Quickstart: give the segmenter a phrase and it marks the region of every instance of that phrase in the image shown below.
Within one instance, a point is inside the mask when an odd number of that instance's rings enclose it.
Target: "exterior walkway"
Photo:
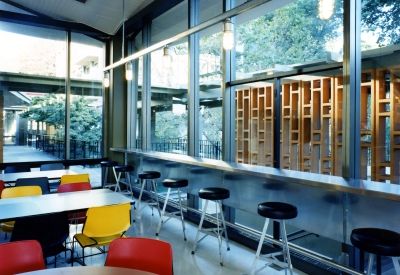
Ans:
[[[3,147],[4,159],[4,163],[10,162],[45,161],[58,160],[58,158],[46,153],[31,147],[25,146],[19,146],[7,145]],[[90,175],[90,179],[92,187],[97,187],[101,186],[101,170],[100,166],[98,167],[71,166],[70,166],[71,170],[77,173],[87,173]],[[40,169],[38,168],[32,168],[33,171]]]

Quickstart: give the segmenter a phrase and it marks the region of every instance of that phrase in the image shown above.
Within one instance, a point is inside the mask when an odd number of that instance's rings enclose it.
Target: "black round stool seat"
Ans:
[[[203,199],[212,200],[222,200],[226,199],[230,197],[230,192],[228,189],[216,187],[211,187],[207,188],[203,188],[199,190],[199,197]]]
[[[134,171],[134,167],[130,165],[117,165],[119,166],[115,166],[115,171],[118,172],[129,172]]]
[[[279,202],[263,202],[265,203],[260,203],[258,206],[258,214],[264,217],[280,220],[288,219],[292,219],[296,217],[297,217],[298,212],[296,207],[290,204]]]
[[[179,188],[188,186],[188,181],[187,179],[175,178],[168,178],[170,179],[165,179],[163,182],[163,186],[169,188]]]
[[[376,228],[357,228],[352,231],[350,238],[352,245],[364,251],[375,254],[385,256],[396,257],[400,256],[400,234],[396,232],[384,229]]]
[[[161,176],[160,172],[154,171],[143,171],[138,174],[138,177],[141,179],[153,179],[160,178]]]
[[[114,161],[103,161],[100,163],[102,167],[110,167],[117,166],[118,164],[118,162]]]

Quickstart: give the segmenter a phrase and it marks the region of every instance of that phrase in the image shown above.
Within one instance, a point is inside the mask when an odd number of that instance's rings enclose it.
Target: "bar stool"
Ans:
[[[185,231],[184,218],[182,210],[181,195],[180,188],[189,186],[188,185],[188,179],[173,178],[169,179],[165,179],[163,182],[163,186],[168,188],[167,194],[166,197],[162,211],[156,234],[157,237],[158,235],[162,225],[164,225],[170,218],[174,217],[179,218],[178,214],[180,213],[180,217],[181,219],[184,238],[185,242],[187,240],[186,238]],[[170,213],[165,213],[166,206],[168,202],[171,189],[171,188],[175,188],[178,190],[179,206],[179,211],[177,211]],[[168,219],[164,221],[161,219],[165,216],[168,216]]]
[[[228,251],[230,250],[228,237],[226,227],[225,221],[222,209],[222,200],[226,199],[230,197],[230,193],[228,189],[216,187],[211,187],[207,188],[203,188],[199,190],[199,197],[206,200],[204,206],[196,237],[192,251],[192,254],[194,254],[196,249],[197,244],[209,235],[214,234],[217,236],[219,245],[220,262],[221,266],[223,265],[222,260],[222,254],[221,250],[223,234],[224,234]],[[216,218],[217,228],[212,228],[202,229],[202,225],[204,220],[207,209],[208,203],[211,199],[211,201],[216,201]],[[222,224],[222,228],[220,228],[219,217],[217,206],[219,204],[219,212],[221,216]],[[202,232],[207,235],[204,236],[198,241],[199,236],[201,231]]]
[[[114,174],[116,180],[117,178],[114,167],[118,165],[118,162],[114,161],[102,161],[100,164],[102,168],[103,172],[103,177],[102,188],[108,188],[114,186],[116,186],[116,184],[107,183],[108,177],[108,172],[111,167]]]
[[[130,194],[133,200],[133,194],[131,182],[130,172],[134,171],[134,167],[130,165],[118,165],[114,167],[116,173],[118,173],[116,180],[115,192],[117,192],[125,194]],[[122,191],[120,185],[121,183],[126,185],[128,189],[127,191]],[[124,183],[121,179],[121,175],[124,174],[125,174],[125,181]]]
[[[269,254],[263,256],[268,263],[263,267],[258,270],[259,271],[272,264],[277,265],[285,269],[285,275],[288,267],[291,275],[293,272],[293,268],[291,262],[289,248],[288,244],[287,237],[284,220],[291,219],[297,217],[298,212],[296,207],[290,204],[279,202],[265,202],[258,205],[258,214],[262,216],[267,218],[265,222],[261,237],[256,253],[252,268],[250,275],[254,275],[256,271],[257,261],[260,257],[260,254],[269,222],[270,218],[280,223],[282,242],[282,251],[277,252]],[[275,257],[279,255],[283,255],[284,261],[283,263]]]
[[[140,194],[138,199],[138,203],[136,209],[133,220],[133,222],[135,222],[136,218],[140,211],[142,211],[146,206],[150,206],[152,209],[152,216],[153,214],[153,207],[151,206],[157,206],[157,208],[160,218],[161,216],[161,210],[160,212],[158,197],[156,189],[155,179],[160,178],[161,176],[160,172],[154,171],[144,171],[140,173],[139,172],[138,177],[142,183]],[[143,194],[144,188],[148,180],[152,181],[152,186],[154,193],[154,197],[150,199],[150,201],[144,202],[142,202],[147,204],[141,209],[140,208],[140,203],[142,203],[141,199]]]
[[[361,250],[365,251],[369,253],[369,258],[367,270],[367,275],[371,275],[374,258],[374,254],[383,256],[392,257],[393,262],[397,275],[400,275],[400,268],[399,261],[398,257],[400,256],[400,234],[396,232],[384,229],[376,228],[359,228],[353,229],[350,236],[350,240],[353,245]]]

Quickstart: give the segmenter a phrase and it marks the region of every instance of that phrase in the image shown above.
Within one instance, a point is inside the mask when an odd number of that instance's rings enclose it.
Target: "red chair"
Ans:
[[[5,275],[11,275],[26,272],[45,269],[45,264],[43,256],[42,248],[38,241],[34,240],[29,240],[25,241],[20,241],[0,244],[0,259],[2,259],[0,262],[0,274]]]
[[[4,181],[0,180],[0,197],[1,199],[1,194],[3,190],[5,187]]]
[[[92,185],[88,182],[76,182],[78,183],[59,185],[58,188],[58,193],[72,192],[79,191],[83,191],[92,190]],[[86,211],[81,211],[81,212],[69,214],[69,219],[72,223],[76,225],[79,224],[83,224],[85,220],[86,216]]]
[[[119,238],[114,240],[110,245],[106,259],[105,266],[111,266],[135,269],[155,273],[161,275],[173,275],[173,254],[171,245],[167,242],[159,240],[147,238],[131,238]]]

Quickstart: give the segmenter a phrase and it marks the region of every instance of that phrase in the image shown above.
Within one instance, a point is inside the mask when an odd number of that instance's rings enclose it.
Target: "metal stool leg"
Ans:
[[[187,240],[185,232],[186,227],[185,229],[185,227],[184,218],[182,208],[181,195],[180,188],[178,188],[179,205],[180,209],[181,218],[183,233],[185,242]]]
[[[282,233],[282,246],[284,255],[285,263],[286,261],[291,275],[293,275],[293,268],[291,262],[290,254],[287,237],[285,225],[285,222],[282,220],[280,220],[281,227]],[[285,269],[285,275],[286,273],[286,267]]]
[[[158,194],[157,195],[156,185],[154,180],[152,180],[152,184],[155,198],[157,205],[156,204],[158,212],[160,217],[161,217],[161,213],[159,205]],[[154,201],[154,198],[153,199]],[[152,214],[153,216],[153,213]]]
[[[108,167],[103,167],[104,171],[103,172],[103,177],[104,175],[103,179],[102,188],[105,188],[107,182],[108,176]]]
[[[208,201],[207,199],[203,208],[203,211],[199,225],[195,240],[192,250],[192,254],[194,254],[196,249],[197,243],[198,245],[198,240],[202,226],[204,219],[206,211],[208,205]]]
[[[121,171],[119,174],[118,172],[118,175],[115,188],[115,192],[119,192],[121,191],[120,184],[121,173],[122,175]]]
[[[222,207],[222,202],[220,199],[218,202],[219,206],[222,219],[223,228],[224,234],[225,232],[225,238],[228,252],[230,250],[229,243],[228,235],[227,232],[226,225],[223,212]]]
[[[261,236],[258,247],[256,253],[255,257],[251,271],[250,275],[254,275],[256,271],[257,261],[258,261],[261,250],[265,237],[266,232],[269,224],[269,220],[271,220],[267,218],[264,224],[263,230],[262,231]]]
[[[133,221],[134,223],[136,220],[137,214],[141,211],[140,206],[142,196],[144,188],[146,181],[144,180],[142,180],[142,185],[140,193],[138,200],[138,202],[134,216]]]
[[[400,267],[399,262],[400,258],[398,257],[392,257],[392,260],[395,268],[396,274],[396,275],[400,275]]]
[[[164,216],[166,207],[167,204],[169,199],[170,191],[171,188],[168,188],[167,194],[166,197],[162,211],[161,215],[157,229],[156,234],[157,237],[158,235],[163,221],[162,220]]]
[[[370,275],[371,275],[372,271],[372,269],[374,258],[374,254],[370,253],[369,256],[369,260],[368,262],[367,273],[365,274]]]

